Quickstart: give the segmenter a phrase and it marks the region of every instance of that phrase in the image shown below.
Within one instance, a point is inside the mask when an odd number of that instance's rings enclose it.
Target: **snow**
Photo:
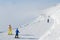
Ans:
[[[44,11],[46,14],[41,15],[38,17],[31,23],[24,27],[19,27],[21,26],[18,27],[20,32],[19,35],[19,39],[14,38],[15,36],[15,30],[17,29],[13,29],[13,35],[8,35],[7,32],[8,28],[4,29],[5,28],[0,28],[0,40],[56,40],[60,40],[60,5],[59,4],[50,8],[45,9],[45,11]],[[49,19],[50,20],[48,24],[47,22],[48,16],[50,16]],[[41,39],[39,39],[39,38],[40,38]]]
[[[49,29],[51,30],[48,30],[42,37],[41,36],[39,40],[60,40],[60,4],[57,4],[57,5],[47,9],[46,11],[47,15],[50,15],[54,20],[54,25]]]
[[[39,16],[39,17],[35,19],[37,20],[35,20],[31,23],[25,27],[23,27],[21,28],[20,26],[18,27],[20,32],[19,35],[19,39],[15,39],[14,36],[15,38],[15,30],[17,29],[13,29],[13,35],[9,35],[7,34],[8,28],[4,29],[0,30],[2,31],[3,30],[3,32],[0,32],[0,40],[38,40],[39,38],[40,37],[48,30],[50,29],[54,22],[54,21],[51,17],[50,19],[49,17],[50,21],[51,22],[47,23],[47,16],[41,16],[43,17]]]

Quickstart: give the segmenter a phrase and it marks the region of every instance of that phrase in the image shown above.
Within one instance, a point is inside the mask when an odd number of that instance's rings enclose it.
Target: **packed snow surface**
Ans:
[[[52,27],[51,27],[49,31],[47,31],[42,37],[41,36],[39,40],[60,40],[60,4],[58,4],[50,8],[47,8],[46,11],[47,15],[49,15],[54,19],[54,23]]]

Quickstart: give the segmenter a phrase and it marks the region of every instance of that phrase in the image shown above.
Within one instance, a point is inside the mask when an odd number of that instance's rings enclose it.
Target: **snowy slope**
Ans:
[[[47,23],[47,16],[43,16],[43,18],[41,18],[40,15],[37,19],[26,27],[20,29],[22,30],[21,35],[22,33],[26,34],[35,35],[32,37],[38,38],[42,36],[48,29],[49,31],[49,28],[53,25],[54,21],[51,17],[50,19],[49,17],[50,21],[51,22]]]
[[[49,28],[53,25],[54,21],[51,17],[50,20],[50,22],[48,24],[46,19],[48,18],[46,16],[44,20],[40,20],[40,15],[34,22],[30,24],[26,27],[22,28],[19,27],[20,32],[19,37],[21,38],[17,39],[13,38],[15,37],[15,29],[13,29],[13,35],[8,35],[7,33],[7,29],[5,32],[1,33],[0,34],[0,40],[38,40],[40,36],[41,37],[48,29],[49,31]],[[38,20],[37,21],[37,19],[38,19]]]
[[[13,35],[8,35],[7,32],[4,33],[0,33],[0,40],[37,40],[37,38],[34,38],[30,36],[27,36],[23,34],[19,34],[19,38],[14,38],[15,37],[15,33],[13,32]],[[13,30],[14,31],[14,30]]]
[[[46,12],[46,13],[51,16],[54,20],[54,24],[48,32],[46,32],[42,37],[41,36],[39,40],[60,40],[60,4],[57,5],[47,9]],[[48,13],[49,13],[50,14],[48,14]]]
[[[41,37],[48,29],[49,31],[49,28],[53,25],[54,21],[51,17],[50,19],[49,17],[50,21],[51,22],[47,23],[47,16],[45,16],[41,18],[41,16],[37,17],[39,18],[35,18],[37,19],[26,27],[21,28],[19,27],[18,27],[20,31],[19,38],[20,36],[20,39],[16,39],[14,38],[15,34],[15,29],[13,29],[13,35],[8,35],[7,32],[7,28],[6,31],[2,33],[1,31],[0,36],[0,40],[38,40],[40,36]],[[4,28],[3,32],[5,30]]]
[[[0,40],[38,40],[40,36],[41,37],[47,30],[49,30],[54,23],[54,21],[51,17],[49,18],[50,22],[48,24],[47,21],[48,17],[44,14],[42,15],[41,15],[34,20],[33,22],[28,25],[29,26],[23,27],[21,28],[20,26],[18,27],[20,32],[19,37],[21,38],[17,39],[14,38],[15,34],[15,30],[17,29],[13,29],[13,35],[8,35],[7,32],[8,28],[4,29],[5,28],[1,28],[0,36]],[[2,31],[3,31],[3,32],[2,33]]]
[[[47,21],[48,17],[46,15],[50,16],[49,15],[51,14],[41,14],[40,16],[36,18],[33,22],[28,25],[29,26],[24,27],[20,28],[22,27],[18,27],[20,32],[19,37],[21,38],[17,39],[14,38],[15,34],[15,29],[13,29],[13,35],[9,35],[7,34],[7,30],[8,28],[5,29],[3,28],[0,29],[1,30],[0,35],[0,40],[38,40],[40,37],[42,40],[43,36],[45,37],[47,35],[44,36],[45,33],[52,27],[54,23],[54,19],[53,18],[52,19],[53,15],[48,19],[50,20],[48,24]],[[49,13],[48,11],[47,13]],[[3,32],[2,33],[2,31],[3,31]]]

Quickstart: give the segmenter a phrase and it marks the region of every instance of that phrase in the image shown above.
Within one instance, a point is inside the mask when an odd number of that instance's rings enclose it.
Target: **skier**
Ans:
[[[12,35],[12,29],[11,25],[9,25],[8,30],[8,35]]]
[[[16,31],[15,38],[19,38],[18,35],[18,33],[20,33],[17,27]]]
[[[49,24],[50,18],[49,20],[50,16],[49,15],[47,21]]]
[[[48,24],[49,23],[49,19],[47,19]]]

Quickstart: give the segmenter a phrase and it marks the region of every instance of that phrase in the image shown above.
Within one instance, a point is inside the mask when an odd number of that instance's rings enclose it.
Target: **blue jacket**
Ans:
[[[18,35],[19,31],[20,30],[16,29],[16,35]]]

